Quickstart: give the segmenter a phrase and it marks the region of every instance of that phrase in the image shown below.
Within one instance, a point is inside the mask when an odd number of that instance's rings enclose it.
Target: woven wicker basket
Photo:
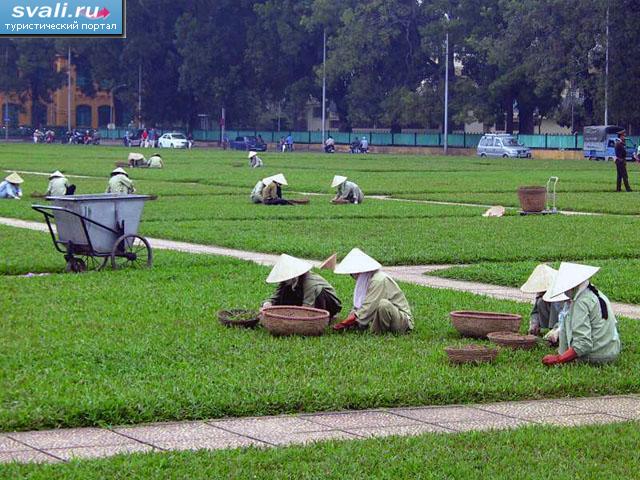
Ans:
[[[260,322],[270,333],[276,336],[296,335],[309,336],[317,336],[322,335],[329,322],[329,312],[327,311],[308,307],[288,306],[273,306],[263,309]]]
[[[538,339],[535,335],[523,335],[511,332],[492,332],[487,335],[487,338],[491,341],[496,344],[514,349],[532,349],[537,345]]]
[[[488,363],[493,361],[498,355],[498,349],[479,345],[466,345],[468,346],[454,347],[452,346],[444,348],[451,362],[456,364],[471,363]]]
[[[489,312],[467,311],[455,311],[450,313],[451,321],[453,326],[461,335],[476,338],[486,338],[488,333],[501,331],[514,332],[518,332],[521,321],[521,316],[514,314]]]
[[[231,310],[222,310],[218,312],[218,318],[221,324],[230,327],[235,327],[254,328],[259,323],[259,316],[257,312],[253,311],[237,309]]]
[[[541,212],[545,210],[546,204],[546,188],[539,186],[523,186],[518,189],[518,195],[522,211],[527,212]]]

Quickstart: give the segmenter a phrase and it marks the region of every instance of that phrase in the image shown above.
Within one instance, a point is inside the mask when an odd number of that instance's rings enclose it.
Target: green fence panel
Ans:
[[[256,134],[262,137],[263,141],[267,143],[274,142],[274,134],[278,132],[268,131],[257,131]]]
[[[332,132],[331,134],[333,137],[336,143],[341,144],[349,144],[350,142],[350,134],[347,132]]]
[[[467,148],[477,148],[478,144],[480,140],[483,136],[482,134],[466,134],[465,142]]]
[[[415,146],[416,136],[417,135],[409,133],[397,133],[393,135],[393,144],[400,146]]]
[[[440,134],[417,134],[417,145],[420,146],[436,147],[441,145]]]
[[[447,139],[448,143],[448,146],[453,147],[459,147],[461,148],[465,146],[465,135],[463,134],[449,134]]]
[[[545,148],[545,135],[518,135],[517,137],[519,142],[530,148]]]
[[[370,134],[361,134],[359,138],[366,137],[370,144],[373,145],[386,146],[393,145],[392,133],[372,133]]]

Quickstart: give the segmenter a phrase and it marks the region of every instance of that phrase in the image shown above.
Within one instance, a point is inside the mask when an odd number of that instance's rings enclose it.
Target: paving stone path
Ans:
[[[403,266],[385,267],[384,269],[396,280],[432,288],[447,289],[466,292],[501,299],[511,300],[526,303],[532,303],[531,295],[523,294],[519,289],[475,282],[450,279],[426,275],[427,273],[452,267],[449,265],[423,265],[421,266]],[[231,257],[268,266],[275,265],[279,255],[247,251],[222,247],[160,239],[148,238],[152,248],[169,250],[197,254],[205,254]],[[37,222],[0,217],[0,224],[20,228],[42,231],[48,231],[46,224]],[[613,302],[612,306],[618,315],[634,319],[640,319],[640,305],[625,304]],[[318,266],[320,262],[313,260],[308,260]]]
[[[409,436],[427,433],[450,433],[515,428],[531,425],[550,425],[571,426],[614,423],[640,420],[640,395],[513,402],[469,405],[436,406],[290,415],[249,418],[234,418],[203,421],[175,422],[103,428],[81,428],[44,431],[0,433],[0,462],[64,462],[73,459],[85,459],[105,457],[126,453],[176,450],[223,449],[252,446],[265,448],[327,440],[353,440],[394,435]]]

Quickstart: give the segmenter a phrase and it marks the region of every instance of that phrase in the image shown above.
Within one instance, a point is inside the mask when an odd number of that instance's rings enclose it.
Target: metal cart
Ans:
[[[51,235],[55,248],[65,256],[67,272],[83,272],[89,270],[101,270],[109,261],[113,269],[128,268],[144,268],[152,266],[153,258],[151,247],[147,239],[137,233],[145,201],[155,199],[150,196],[142,195],[107,194],[59,196],[45,198],[53,202],[53,206],[33,205],[33,209],[43,214]]]
[[[551,176],[548,180],[546,184],[545,209],[541,211],[527,211],[521,210],[519,215],[541,215],[558,214],[556,203],[556,189],[559,178],[555,176]]]

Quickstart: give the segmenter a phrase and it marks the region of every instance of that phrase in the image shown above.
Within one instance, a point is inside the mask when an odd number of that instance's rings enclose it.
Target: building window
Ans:
[[[76,127],[92,127],[92,114],[91,107],[87,105],[79,105],[76,109]]]
[[[110,123],[111,115],[111,107],[107,105],[103,105],[98,107],[98,126],[101,127],[105,127]]]

